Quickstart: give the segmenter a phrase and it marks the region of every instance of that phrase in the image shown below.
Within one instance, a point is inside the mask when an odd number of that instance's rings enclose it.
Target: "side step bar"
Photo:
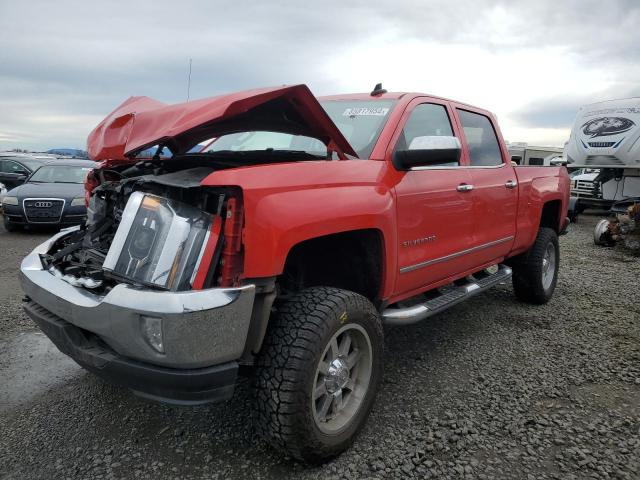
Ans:
[[[461,285],[455,285],[451,287],[444,287],[438,290],[439,295],[422,303],[408,307],[403,308],[397,307],[392,307],[385,309],[382,313],[382,319],[384,324],[389,325],[405,325],[415,323],[445,310],[450,307],[459,303],[511,277],[512,273],[512,269],[504,265],[500,265],[497,272],[492,274],[476,274],[476,276],[468,277],[468,283]]]

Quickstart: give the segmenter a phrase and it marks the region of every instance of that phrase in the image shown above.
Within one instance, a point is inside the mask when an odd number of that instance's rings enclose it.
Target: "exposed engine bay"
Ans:
[[[87,210],[87,220],[79,229],[61,238],[51,251],[42,257],[43,264],[54,275],[75,286],[83,287],[98,294],[105,294],[118,282],[166,290],[177,291],[204,288],[214,285],[219,279],[216,272],[225,241],[222,233],[223,223],[229,219],[240,196],[237,189],[201,187],[201,181],[214,171],[227,165],[212,165],[211,159],[194,157],[189,159],[140,162],[107,169],[97,169],[92,172],[97,186],[93,189]]]

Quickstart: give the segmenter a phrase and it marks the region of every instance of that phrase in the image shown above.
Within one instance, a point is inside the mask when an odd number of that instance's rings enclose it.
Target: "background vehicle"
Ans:
[[[599,169],[591,169],[581,168],[569,173],[571,180],[571,196],[576,199],[575,209],[577,214],[581,213],[588,207],[602,208],[602,204],[599,203],[599,199],[597,195],[596,185],[595,181],[600,172]]]
[[[7,190],[4,184],[0,183],[0,212],[1,214],[1,209],[2,201],[7,192]]]
[[[45,163],[45,160],[26,155],[17,154],[10,152],[5,153],[0,153],[0,183],[3,183],[7,189],[11,189],[25,182],[29,175],[38,168]]]
[[[512,161],[519,165],[543,166],[547,166],[551,165],[551,161],[559,156],[562,156],[563,149],[555,147],[529,145],[525,142],[516,142],[507,144],[508,150]]]
[[[579,206],[608,208],[615,202],[631,198],[640,197],[640,126],[640,97],[601,102],[584,106],[579,110],[564,153],[568,167],[582,167],[599,169],[598,175],[580,179],[580,188],[575,191]]]
[[[89,171],[95,166],[94,162],[82,160],[63,160],[59,159],[45,163],[30,175],[25,183],[8,191],[2,202],[5,229],[11,231],[26,225],[57,225],[64,226],[80,224],[86,217],[86,210],[84,190],[84,181]]]
[[[366,420],[382,376],[383,324],[404,325],[423,320],[512,276],[517,298],[536,305],[549,301],[555,288],[559,263],[558,237],[566,226],[569,181],[565,167],[513,167],[492,113],[450,100],[420,94],[388,93],[379,86],[371,93],[315,98],[305,85],[247,91],[170,106],[145,97],[133,97],[121,105],[89,134],[89,156],[102,163],[88,176],[89,214],[85,227],[62,232],[34,250],[21,264],[21,281],[29,300],[24,308],[55,344],[88,370],[152,399],[183,404],[230,399],[239,373],[252,377],[257,428],[272,445],[300,459],[320,462],[346,449]],[[159,145],[152,160],[136,161],[136,153]]]

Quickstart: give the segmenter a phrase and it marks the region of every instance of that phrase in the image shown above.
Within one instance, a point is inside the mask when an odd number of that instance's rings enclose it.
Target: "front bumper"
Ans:
[[[30,301],[25,304],[25,311],[52,341],[60,351],[68,355],[84,368],[111,383],[129,388],[141,396],[166,403],[188,405],[228,400],[233,395],[239,364],[233,361],[211,367],[192,369],[173,369],[134,361],[119,355],[94,336],[52,314],[34,302]]]
[[[69,342],[58,340],[66,335],[49,334],[53,331],[67,332],[74,327],[87,338],[93,337],[122,362],[140,365],[147,364],[144,368],[166,367],[175,371],[208,368],[237,360],[245,348],[255,293],[255,285],[233,288],[217,288],[197,291],[175,292],[141,289],[125,284],[118,284],[102,297],[86,289],[73,286],[43,269],[40,255],[48,252],[54,242],[74,229],[67,229],[37,247],[22,261],[20,274],[23,290],[32,303],[27,303],[27,311],[61,350],[82,364],[87,364],[86,355],[82,353],[85,344],[76,342],[73,348],[66,346]],[[145,317],[160,319],[162,324],[164,352],[160,353],[150,346],[143,332],[142,323]],[[43,325],[41,316],[35,315],[32,304],[56,320],[56,330]],[[129,386],[131,379],[123,379],[119,383]],[[102,369],[96,372],[103,377],[106,370]]]

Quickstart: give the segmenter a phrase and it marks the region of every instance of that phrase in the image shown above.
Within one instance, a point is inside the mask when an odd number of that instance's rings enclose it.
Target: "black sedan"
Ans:
[[[54,160],[46,163],[31,174],[25,183],[7,192],[2,202],[5,230],[12,231],[25,225],[54,225],[65,226],[79,224],[86,218],[86,211],[84,189],[84,181],[88,173],[95,165],[93,161],[77,160]]]

